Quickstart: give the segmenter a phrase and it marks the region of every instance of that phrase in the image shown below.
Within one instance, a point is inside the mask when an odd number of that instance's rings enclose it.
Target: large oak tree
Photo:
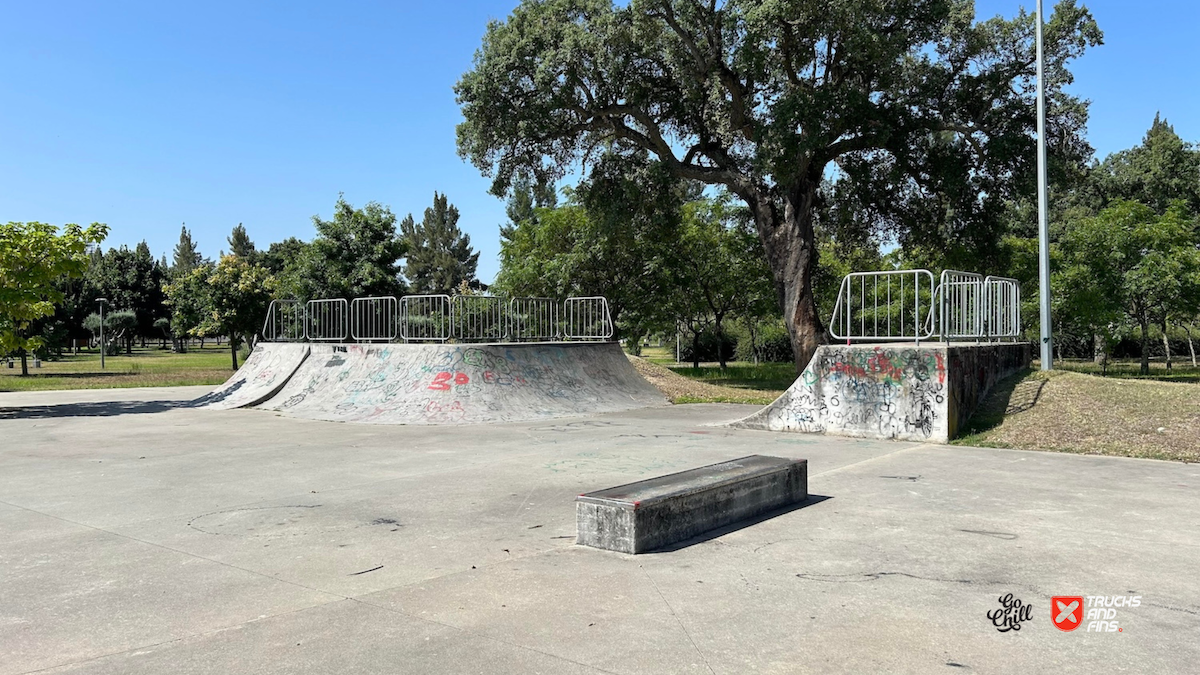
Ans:
[[[543,182],[554,181],[607,148],[649,151],[680,177],[726,187],[749,206],[776,283],[799,368],[825,337],[811,287],[818,254],[812,221],[832,177],[853,181],[878,218],[902,228],[923,227],[938,232],[962,231],[985,219],[995,220],[1015,190],[1033,191],[1029,178],[1034,161],[1034,20],[1023,12],[1012,20],[975,21],[973,0],[634,0],[622,8],[606,0],[525,0],[507,20],[490,23],[472,69],[455,86],[465,119],[458,129],[458,151],[494,178],[493,192],[503,196],[515,176],[527,171]],[[1046,31],[1050,96],[1060,110],[1087,110],[1060,90],[1071,79],[1065,64],[1102,38],[1088,10],[1066,0],[1057,5]],[[1078,114],[1074,119],[1052,119],[1050,141],[1064,152],[1081,144]]]

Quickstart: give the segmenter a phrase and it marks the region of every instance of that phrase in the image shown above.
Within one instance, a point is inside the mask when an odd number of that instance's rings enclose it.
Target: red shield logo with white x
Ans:
[[[1060,630],[1069,632],[1078,628],[1083,620],[1084,610],[1083,596],[1054,596],[1051,600],[1051,616],[1053,624]]]

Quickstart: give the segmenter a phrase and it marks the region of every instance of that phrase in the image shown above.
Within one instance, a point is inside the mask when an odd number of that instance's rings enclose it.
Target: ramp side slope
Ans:
[[[386,424],[451,424],[519,421],[612,412],[667,404],[666,399],[634,370],[617,343],[518,343],[489,345],[403,344],[357,345],[314,345],[312,354],[277,395],[259,407],[306,419]]]
[[[1030,365],[1031,349],[1028,342],[980,345],[875,345],[821,346],[795,383],[773,403],[747,418],[731,423],[733,427],[764,430],[821,433],[868,438],[944,442],[954,438],[993,384]]]
[[[280,391],[309,355],[311,345],[300,343],[273,343],[259,342],[239,369],[221,386],[193,402],[194,406],[218,409],[231,409],[252,406],[267,400]]]

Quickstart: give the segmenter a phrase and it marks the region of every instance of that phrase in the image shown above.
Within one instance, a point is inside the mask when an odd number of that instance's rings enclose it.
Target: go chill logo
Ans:
[[[1141,596],[1054,596],[1051,600],[1051,619],[1056,628],[1069,633],[1086,624],[1085,632],[1123,632],[1123,628],[1119,625],[1117,618],[1119,609],[1140,607]]]

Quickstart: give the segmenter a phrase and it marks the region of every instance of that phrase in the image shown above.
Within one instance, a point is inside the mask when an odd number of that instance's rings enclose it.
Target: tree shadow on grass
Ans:
[[[1026,379],[1033,369],[1024,369],[994,385],[968,421],[958,434],[959,438],[986,432],[1000,426],[1006,416],[1015,415],[1032,409],[1039,401],[1047,380],[1043,379]]]
[[[193,407],[193,403],[189,401],[164,400],[156,401],[86,402],[48,405],[32,405],[8,407],[0,407],[0,420],[65,418],[72,417],[108,417],[132,414],[141,414],[162,412],[174,409]]]

